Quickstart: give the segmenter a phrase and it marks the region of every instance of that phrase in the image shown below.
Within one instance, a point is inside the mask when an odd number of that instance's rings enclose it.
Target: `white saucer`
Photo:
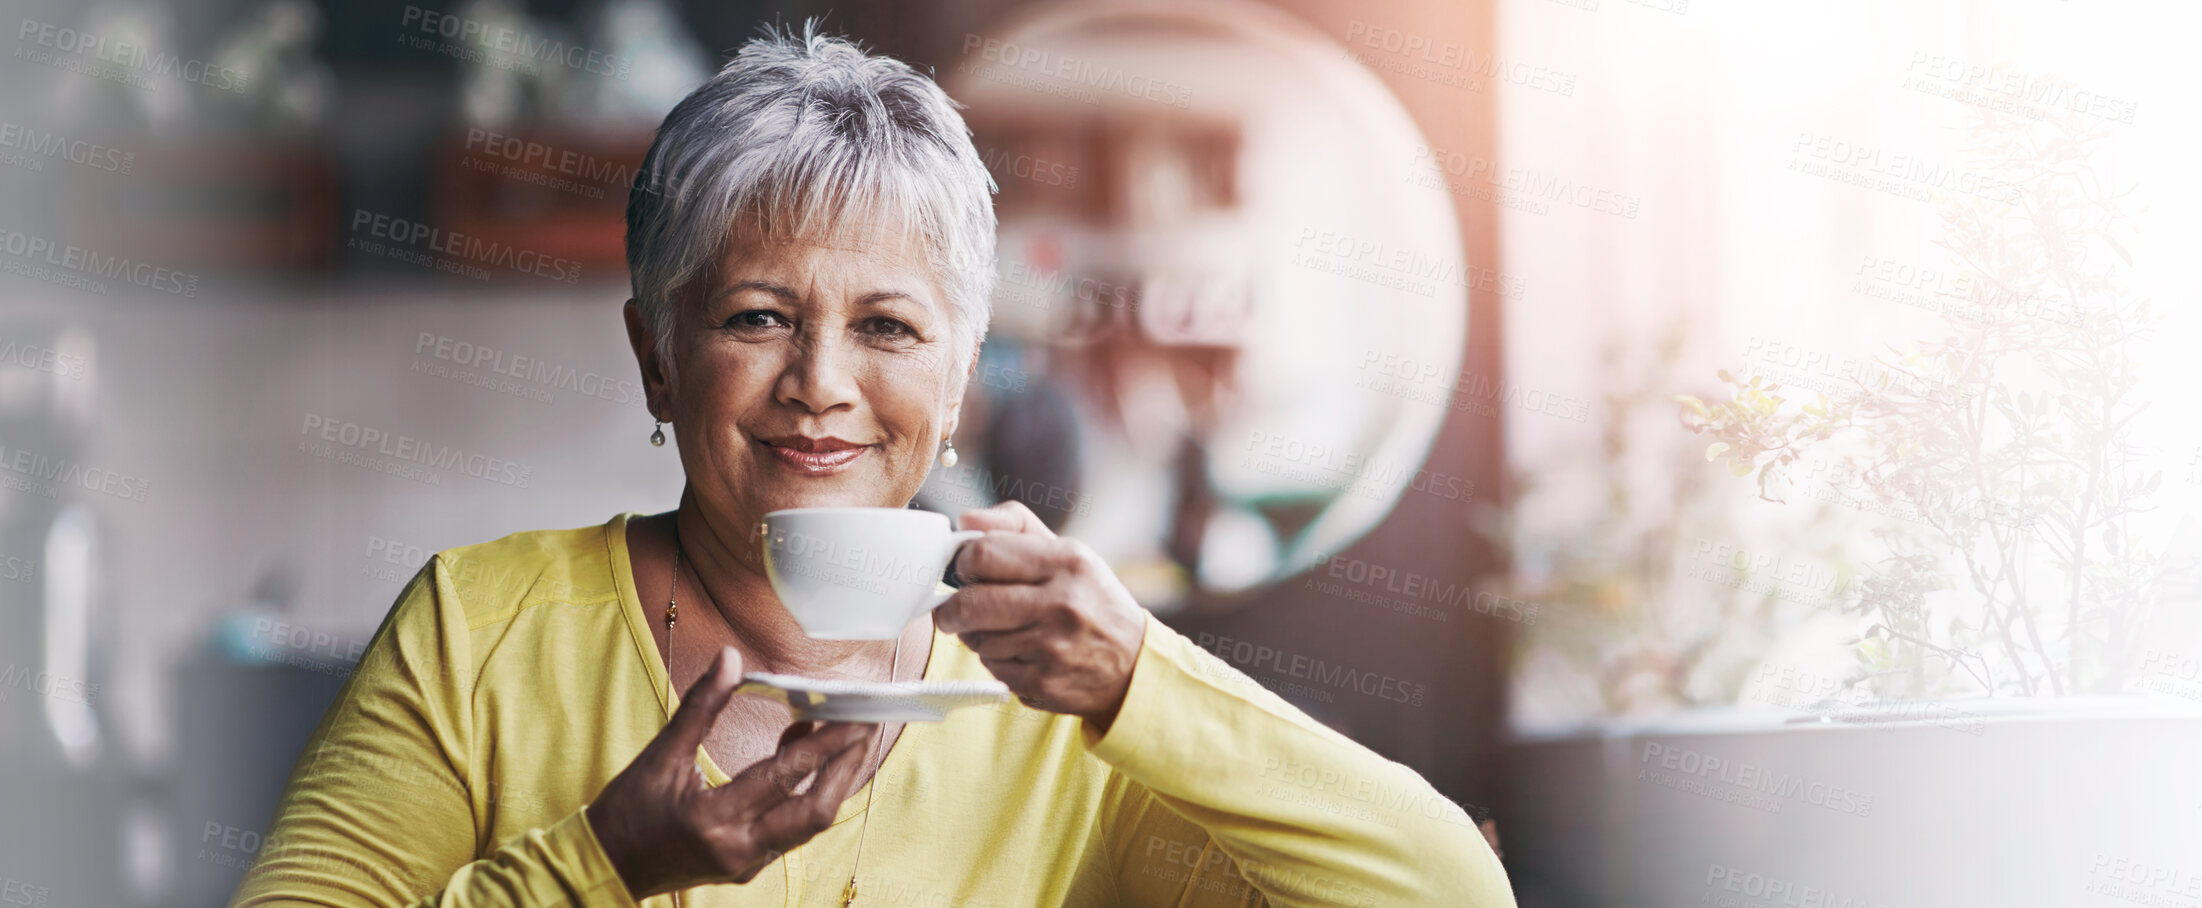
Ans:
[[[736,693],[770,697],[788,703],[796,721],[939,722],[955,709],[1004,701],[1010,696],[1007,686],[997,681],[946,681],[868,682],[825,679],[750,671]]]

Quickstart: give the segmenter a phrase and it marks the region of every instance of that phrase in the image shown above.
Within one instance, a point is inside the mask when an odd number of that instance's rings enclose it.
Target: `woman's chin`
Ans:
[[[778,475],[765,482],[753,497],[761,504],[764,512],[784,509],[830,507],[899,507],[905,502],[895,499],[891,486],[876,476],[849,475],[828,477],[786,475],[785,471],[773,470]]]

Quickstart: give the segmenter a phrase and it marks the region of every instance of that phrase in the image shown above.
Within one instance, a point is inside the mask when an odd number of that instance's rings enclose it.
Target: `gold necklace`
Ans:
[[[860,825],[859,841],[848,884],[844,890],[842,908],[851,908],[857,895],[857,879],[866,838],[879,771],[884,767],[884,752],[866,787],[866,805]],[[666,654],[667,702],[672,702],[671,632],[677,621],[677,591],[681,564],[685,559],[684,547],[680,544],[676,518],[673,530],[676,546],[676,557],[665,617],[667,632]],[[897,637],[890,666],[889,682],[895,681],[898,674],[902,640]],[[875,747],[884,748],[885,723],[882,723]],[[682,908],[683,902],[680,890],[672,892],[675,908]],[[698,585],[701,590],[700,576]]]

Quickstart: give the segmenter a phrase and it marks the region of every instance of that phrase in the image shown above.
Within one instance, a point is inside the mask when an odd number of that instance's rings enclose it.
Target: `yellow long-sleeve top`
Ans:
[[[1322,725],[1160,622],[1150,620],[1122,709],[1105,736],[1079,719],[1008,705],[958,710],[946,722],[908,724],[874,778],[860,868],[856,851],[867,791],[846,799],[834,824],[750,881],[684,890],[688,907],[836,905],[853,870],[859,873],[859,906],[1208,905],[1513,906],[1503,869],[1467,815],[1417,774]],[[623,513],[601,527],[523,533],[438,554],[406,587],[296,764],[269,835],[232,905],[634,906],[581,810],[663,728],[676,705],[632,580]],[[925,679],[987,679],[990,673],[957,638],[935,632]],[[713,786],[728,780],[699,747],[698,761]]]

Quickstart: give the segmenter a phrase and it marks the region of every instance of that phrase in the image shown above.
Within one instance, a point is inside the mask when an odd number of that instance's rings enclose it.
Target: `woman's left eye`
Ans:
[[[881,317],[868,320],[866,324],[866,332],[879,336],[893,338],[913,337],[915,333],[908,325],[896,319]]]

